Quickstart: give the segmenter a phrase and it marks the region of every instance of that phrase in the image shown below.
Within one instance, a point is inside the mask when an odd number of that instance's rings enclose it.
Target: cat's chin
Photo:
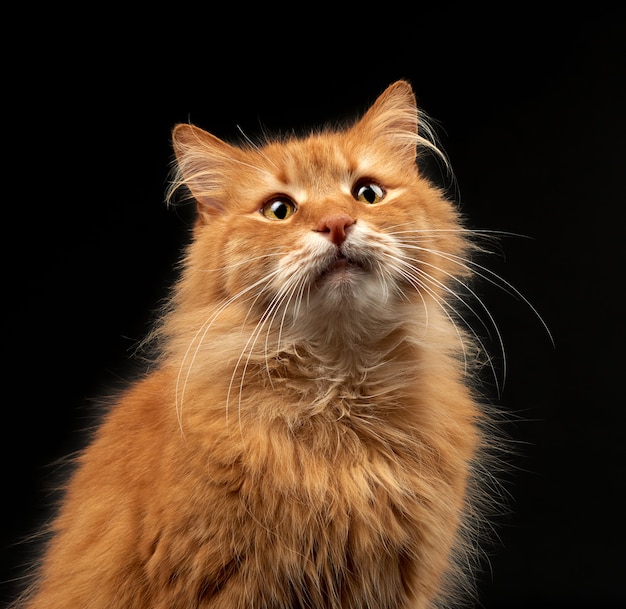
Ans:
[[[341,254],[339,254],[322,269],[314,283],[315,290],[321,299],[328,300],[336,306],[340,300],[349,300],[360,296],[363,288],[367,282],[372,280],[371,271],[361,262]]]
[[[339,257],[322,272],[314,284],[314,289],[310,294],[311,310],[328,319],[343,318],[344,322],[348,319],[354,323],[365,323],[369,316],[379,318],[381,313],[385,316],[389,310],[390,291],[385,288],[381,279],[373,269],[367,268],[363,263],[344,257]]]

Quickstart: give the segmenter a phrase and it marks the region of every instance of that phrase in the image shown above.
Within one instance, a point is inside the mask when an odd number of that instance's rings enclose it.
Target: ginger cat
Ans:
[[[177,125],[172,134],[178,169],[171,194],[185,189],[197,204],[197,219],[178,283],[153,337],[158,350],[152,370],[113,401],[90,445],[80,455],[51,529],[51,537],[29,590],[15,606],[24,609],[420,609],[447,606],[470,593],[466,567],[475,552],[472,522],[477,513],[477,470],[481,468],[487,418],[473,394],[471,368],[480,346],[463,330],[455,313],[457,293],[471,278],[471,243],[455,206],[419,172],[416,150],[432,147],[408,82],[393,83],[358,120],[344,128],[233,146],[190,124]]]

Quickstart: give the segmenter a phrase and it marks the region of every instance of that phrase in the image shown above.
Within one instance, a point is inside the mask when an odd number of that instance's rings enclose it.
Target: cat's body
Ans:
[[[161,353],[153,370],[116,401],[78,463],[51,531],[53,535],[29,599],[23,606],[29,609],[323,609],[424,609],[446,600],[462,575],[468,516],[473,516],[474,468],[483,443],[480,432],[483,416],[470,391],[467,369],[472,347],[455,322],[449,302],[470,271],[466,258],[471,248],[454,206],[417,171],[417,112],[410,87],[402,81],[388,88],[361,120],[350,128],[244,148],[233,147],[187,124],[173,133],[181,179],[198,202],[198,221],[172,303],[157,331]]]

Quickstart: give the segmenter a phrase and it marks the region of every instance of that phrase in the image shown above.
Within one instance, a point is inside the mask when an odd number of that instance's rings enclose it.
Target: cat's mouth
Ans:
[[[368,270],[363,262],[350,257],[339,251],[326,267],[324,267],[320,275],[320,281],[331,276],[335,276],[339,278],[346,278],[354,273],[361,273]]]

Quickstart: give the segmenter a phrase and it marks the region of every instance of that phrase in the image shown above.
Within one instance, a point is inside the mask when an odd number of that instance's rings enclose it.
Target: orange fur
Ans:
[[[90,446],[82,453],[53,526],[53,533],[32,591],[19,606],[30,609],[353,608],[424,609],[448,602],[464,576],[459,565],[467,548],[467,518],[474,513],[474,468],[483,443],[480,432],[483,416],[469,389],[466,368],[474,350],[453,316],[453,293],[470,273],[465,261],[471,249],[455,207],[418,172],[415,147],[430,145],[418,133],[418,114],[410,85],[401,81],[390,86],[354,125],[245,147],[230,145],[191,125],[178,125],[173,136],[179,171],[173,190],[186,187],[198,203],[198,219],[171,304],[156,332],[160,351],[155,369],[127,390],[109,411]],[[281,220],[266,217],[258,211],[276,195],[293,202],[295,212]],[[372,204],[354,197],[355,184],[380,184],[385,196]]]

